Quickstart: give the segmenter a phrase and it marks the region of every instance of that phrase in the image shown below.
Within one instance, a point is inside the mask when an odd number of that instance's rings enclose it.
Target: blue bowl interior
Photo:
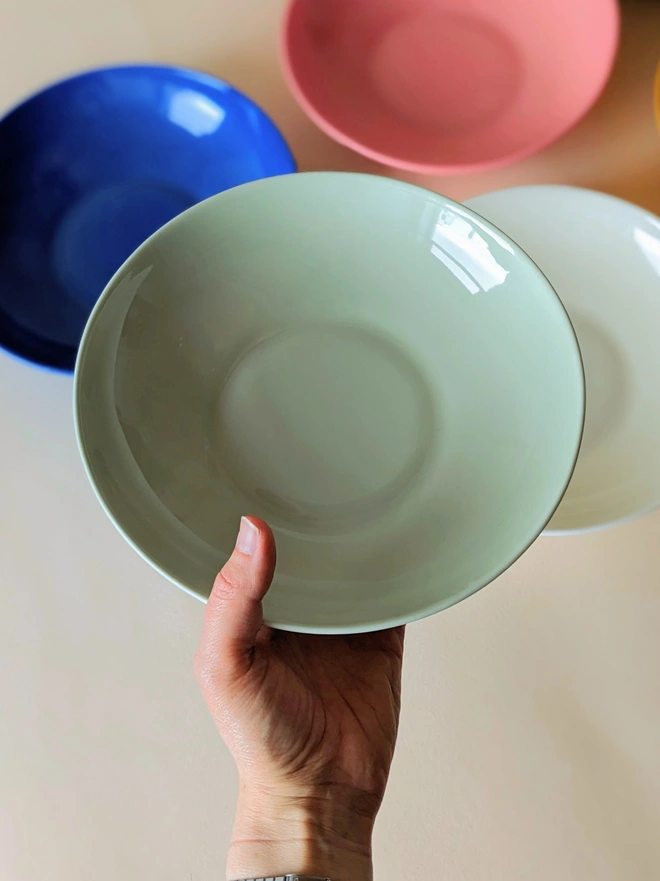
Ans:
[[[294,159],[276,127],[259,107],[233,88],[203,74],[170,68],[136,66],[93,71],[54,85],[14,109],[0,124],[0,345],[15,354],[50,367],[72,371],[85,322],[102,289],[126,258],[153,232],[183,210],[215,193],[254,179],[295,171]]]

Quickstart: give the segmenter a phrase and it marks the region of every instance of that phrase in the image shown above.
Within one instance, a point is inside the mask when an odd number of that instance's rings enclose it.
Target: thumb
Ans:
[[[263,624],[262,600],[270,586],[274,572],[276,555],[273,534],[266,523],[256,518],[242,517],[235,548],[230,558],[216,578],[205,612],[202,634],[195,665],[197,677],[203,685],[222,684],[232,680],[249,669],[257,635]]]

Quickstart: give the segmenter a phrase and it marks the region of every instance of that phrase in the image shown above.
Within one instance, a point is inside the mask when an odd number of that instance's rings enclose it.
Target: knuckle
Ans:
[[[229,600],[242,593],[242,580],[239,573],[235,571],[233,567],[226,565],[216,578],[210,599],[222,602]]]

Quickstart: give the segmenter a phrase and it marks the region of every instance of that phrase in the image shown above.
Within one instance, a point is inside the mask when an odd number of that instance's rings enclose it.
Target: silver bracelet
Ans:
[[[295,874],[289,874],[282,876],[272,876],[265,878],[241,879],[237,879],[237,881],[330,881],[330,878],[320,878],[313,876],[302,875],[293,873]]]

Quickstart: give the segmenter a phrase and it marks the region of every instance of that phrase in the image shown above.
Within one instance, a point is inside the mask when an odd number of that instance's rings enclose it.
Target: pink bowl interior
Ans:
[[[371,157],[400,167],[423,171],[493,166],[533,153],[574,125],[596,100],[609,75],[618,43],[619,18],[616,0],[362,0],[292,0],[284,27],[284,65],[292,90],[311,117],[332,136]]]

